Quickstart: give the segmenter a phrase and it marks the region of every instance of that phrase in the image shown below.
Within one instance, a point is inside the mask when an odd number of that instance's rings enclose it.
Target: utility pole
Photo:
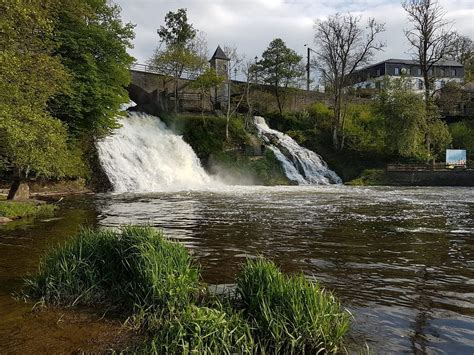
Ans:
[[[310,72],[311,68],[310,63],[311,63],[310,58],[310,52],[312,51],[315,53],[317,53],[306,44],[303,45],[306,47],[307,47],[307,62],[306,66],[307,78],[307,91],[311,90],[310,89]]]
[[[311,47],[307,46],[307,63],[306,67],[307,71],[307,91],[311,90],[310,89],[310,48]]]

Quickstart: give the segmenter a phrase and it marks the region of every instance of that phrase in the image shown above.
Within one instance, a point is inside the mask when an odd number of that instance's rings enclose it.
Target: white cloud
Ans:
[[[189,20],[195,27],[207,34],[209,51],[213,52],[218,44],[236,45],[240,53],[249,58],[260,55],[273,38],[280,37],[292,48],[301,54],[305,52],[304,43],[313,43],[313,24],[316,19],[321,19],[333,13],[350,11],[360,14],[363,18],[374,17],[380,22],[386,23],[386,32],[379,37],[388,44],[384,52],[377,54],[375,60],[382,60],[386,58],[407,58],[409,49],[402,31],[407,26],[406,17],[399,1],[381,0],[202,0],[115,0],[122,8],[122,19],[136,24],[135,48],[129,52],[136,57],[138,62],[145,62],[152,54],[154,49],[158,44],[157,28],[163,24],[165,15],[168,11],[174,11],[180,8],[187,8]],[[455,28],[462,33],[474,37],[474,0],[440,0],[447,12],[447,18],[455,22]]]

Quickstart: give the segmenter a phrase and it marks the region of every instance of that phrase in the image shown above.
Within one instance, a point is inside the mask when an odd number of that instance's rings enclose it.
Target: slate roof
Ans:
[[[230,60],[226,55],[222,49],[221,48],[219,44],[218,46],[211,59],[211,60],[213,59]]]
[[[395,59],[391,58],[374,64],[372,64],[357,70],[356,72],[362,71],[362,70],[377,66],[381,64],[386,63],[400,64],[418,66],[419,62],[415,60],[407,59]],[[440,61],[434,65],[437,66],[435,67],[442,66],[464,67],[461,63],[453,60],[443,60],[445,61]]]

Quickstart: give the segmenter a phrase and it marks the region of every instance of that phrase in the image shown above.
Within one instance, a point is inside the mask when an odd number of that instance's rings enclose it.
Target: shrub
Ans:
[[[237,280],[237,293],[241,298],[245,315],[249,318],[255,328],[255,332],[260,344],[271,351],[278,353],[283,352],[318,351],[324,349],[330,352],[339,352],[345,334],[349,328],[350,315],[347,311],[343,310],[340,304],[332,294],[321,288],[319,284],[310,282],[302,275],[288,277],[282,274],[273,262],[259,258],[255,260],[248,260]]]

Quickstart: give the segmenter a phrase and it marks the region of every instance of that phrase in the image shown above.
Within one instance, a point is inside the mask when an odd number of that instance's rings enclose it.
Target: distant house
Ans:
[[[389,59],[384,61],[371,65],[356,71],[352,75],[352,84],[354,88],[367,89],[380,89],[383,84],[384,77],[395,78],[404,75],[410,78],[413,90],[421,93],[424,89],[424,80],[422,75],[422,71],[417,61],[405,59]],[[446,60],[435,65],[430,71],[430,77],[434,79],[435,86],[435,90],[442,88],[447,82],[452,81],[462,84],[464,75],[464,69],[463,65],[455,61],[450,60]]]

